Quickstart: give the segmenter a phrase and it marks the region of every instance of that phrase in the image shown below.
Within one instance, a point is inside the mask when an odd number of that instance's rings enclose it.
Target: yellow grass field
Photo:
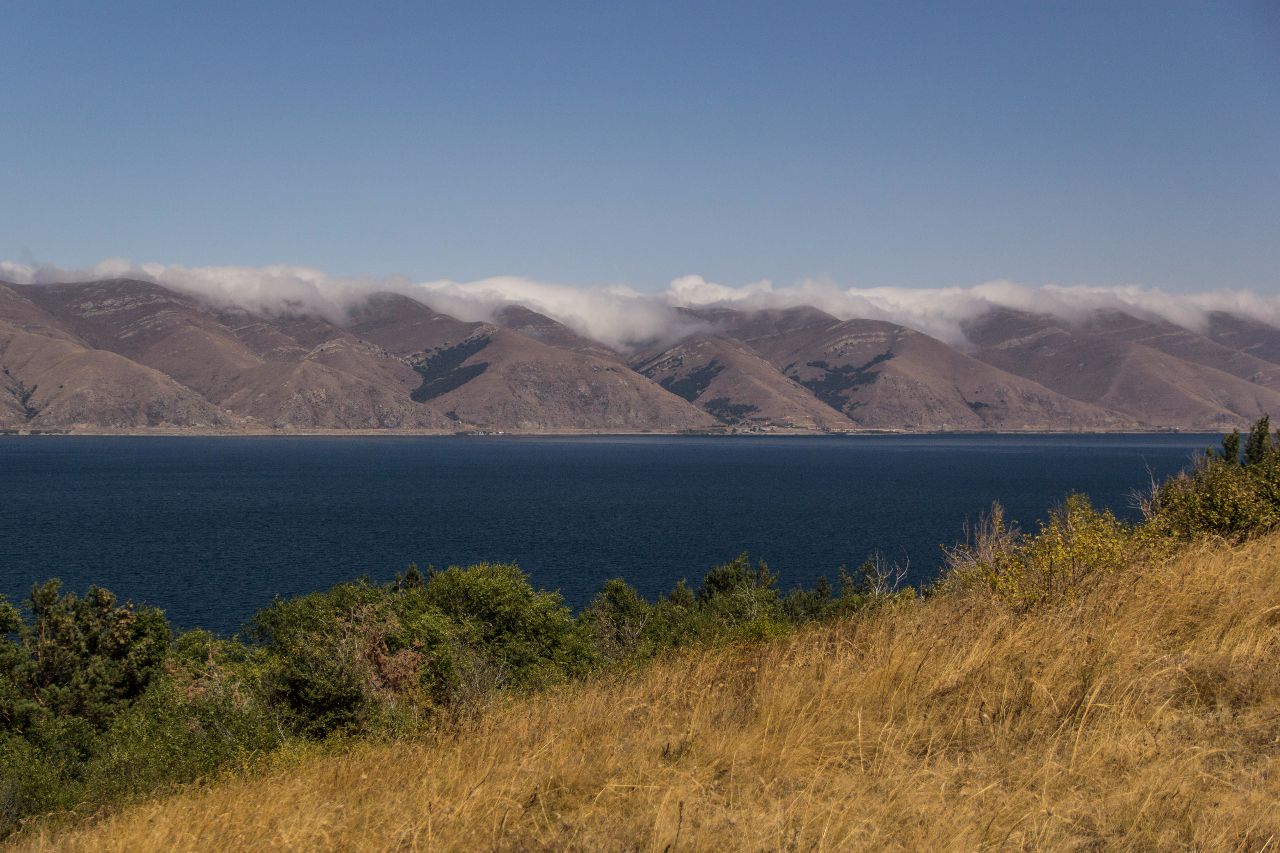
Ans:
[[[649,669],[507,701],[450,734],[411,744],[371,745],[182,792],[79,827],[36,829],[12,841],[18,849],[72,851],[297,850],[810,850],[1135,849],[1280,850],[1280,537],[1240,547],[1204,546],[1162,564],[1122,571],[1074,602],[1019,615],[987,595],[959,593],[922,600],[764,645],[704,651],[663,662]]]

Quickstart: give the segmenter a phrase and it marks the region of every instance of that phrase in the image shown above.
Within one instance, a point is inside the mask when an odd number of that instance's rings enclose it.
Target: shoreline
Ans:
[[[603,430],[491,431],[444,431],[381,429],[308,430],[219,430],[130,428],[132,429],[0,430],[0,438],[61,437],[187,437],[198,438],[275,437],[389,437],[476,438],[636,437],[739,438],[842,437],[979,436],[1085,436],[1164,435],[1175,436],[1220,435],[1223,428],[1140,428],[1110,429],[938,430],[883,429],[828,431],[787,430],[728,430],[669,431]]]

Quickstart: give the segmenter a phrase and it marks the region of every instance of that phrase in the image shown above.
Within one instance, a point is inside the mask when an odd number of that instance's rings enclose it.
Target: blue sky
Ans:
[[[651,291],[688,272],[734,285],[767,278],[782,284],[826,275],[845,287],[966,285],[994,278],[1040,283],[1139,284],[1181,292],[1220,288],[1280,291],[1280,5],[1274,2],[748,3],[119,3],[0,0],[0,259],[85,267],[107,256],[177,264],[302,264],[337,274],[466,279],[508,274],[582,285],[622,282]]]

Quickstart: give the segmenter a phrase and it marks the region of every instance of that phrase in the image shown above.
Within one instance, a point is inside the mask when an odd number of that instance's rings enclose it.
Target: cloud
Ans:
[[[1075,322],[1099,311],[1118,310],[1200,331],[1206,328],[1210,311],[1223,311],[1280,326],[1280,296],[1226,290],[1178,295],[1143,286],[1029,285],[1000,280],[970,286],[923,289],[901,288],[843,288],[829,279],[815,279],[780,287],[766,280],[733,287],[690,274],[673,280],[665,291],[647,294],[625,286],[578,287],[511,276],[495,277],[466,282],[446,280],[414,281],[399,277],[335,277],[315,269],[292,266],[242,267],[190,267],[107,259],[87,269],[69,269],[0,260],[0,280],[37,284],[127,277],[153,281],[222,307],[239,306],[258,313],[312,312],[340,322],[351,308],[374,291],[394,291],[464,320],[488,321],[504,306],[518,304],[556,319],[583,335],[622,350],[674,340],[706,326],[678,309],[721,305],[748,310],[814,306],[840,319],[869,318],[899,323],[963,346],[963,324],[996,307],[1050,314]]]

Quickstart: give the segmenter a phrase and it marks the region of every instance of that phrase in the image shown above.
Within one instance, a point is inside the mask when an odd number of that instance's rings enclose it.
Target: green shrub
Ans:
[[[170,641],[170,629],[160,610],[148,607],[118,606],[111,592],[92,586],[84,598],[61,593],[60,581],[53,580],[33,588],[29,602],[33,618],[30,624],[18,619],[13,607],[4,602],[0,620],[10,638],[0,655],[0,701],[7,703],[0,710],[0,725],[18,731],[47,716],[79,718],[98,729],[105,727],[119,710],[142,694],[163,663]]]
[[[64,767],[55,762],[36,745],[18,734],[0,732],[0,797],[0,840],[17,827],[22,819],[32,815],[70,808],[75,804],[77,791],[69,781]]]
[[[657,652],[661,642],[656,636],[651,623],[655,608],[632,587],[621,579],[613,579],[606,582],[591,604],[580,613],[580,618],[599,657],[604,661],[615,662],[631,659],[647,659]]]
[[[483,563],[466,568],[452,567],[429,578],[421,593],[423,599],[459,626],[460,636],[472,654],[470,668],[489,666],[495,685],[522,688],[542,686],[567,677],[585,674],[597,660],[587,630],[575,620],[559,594],[534,590],[527,577],[516,565]]]
[[[400,583],[387,589],[359,581],[286,601],[278,600],[254,617],[249,636],[263,645],[262,688],[267,699],[280,709],[290,727],[304,735],[317,738],[333,733],[367,730],[395,719],[401,723],[422,717],[431,708],[448,702],[457,686],[462,655],[460,629],[427,599],[421,585]]]
[[[277,748],[285,741],[285,735],[264,703],[239,689],[235,682],[213,676],[190,681],[172,676],[156,679],[144,695],[126,711],[117,716],[110,728],[102,735],[83,770],[85,793],[95,802],[109,802],[144,794],[167,786],[210,777],[223,768],[243,762],[251,756]]]
[[[62,593],[58,580],[34,587],[29,600],[31,619],[25,621],[15,607],[0,598],[0,769],[0,837],[26,815],[74,806],[82,795],[85,766],[98,749],[103,732],[132,707],[161,673],[171,636],[168,625],[159,609],[118,606],[112,593],[92,586],[84,598]]]
[[[723,622],[738,623],[774,618],[778,615],[779,595],[776,585],[777,579],[764,561],[759,561],[754,568],[745,552],[728,563],[712,568],[706,575],[698,596],[699,604],[719,617]]]
[[[1139,545],[1130,527],[1115,518],[1109,510],[1096,510],[1085,495],[1073,494],[1051,512],[1035,534],[1024,534],[1005,522],[1003,509],[997,502],[962,544],[946,552],[948,567],[944,583],[964,588],[982,587],[1018,606],[1028,606],[1069,597],[1079,593],[1096,574],[1114,571],[1135,557]]]
[[[1225,438],[1223,455],[1206,454],[1189,469],[1155,487],[1145,504],[1146,526],[1151,537],[1187,541],[1209,536],[1240,540],[1256,536],[1280,526],[1280,454],[1276,440],[1269,435],[1269,419],[1263,417],[1250,430],[1242,465],[1238,456],[1239,436],[1235,432]]]

